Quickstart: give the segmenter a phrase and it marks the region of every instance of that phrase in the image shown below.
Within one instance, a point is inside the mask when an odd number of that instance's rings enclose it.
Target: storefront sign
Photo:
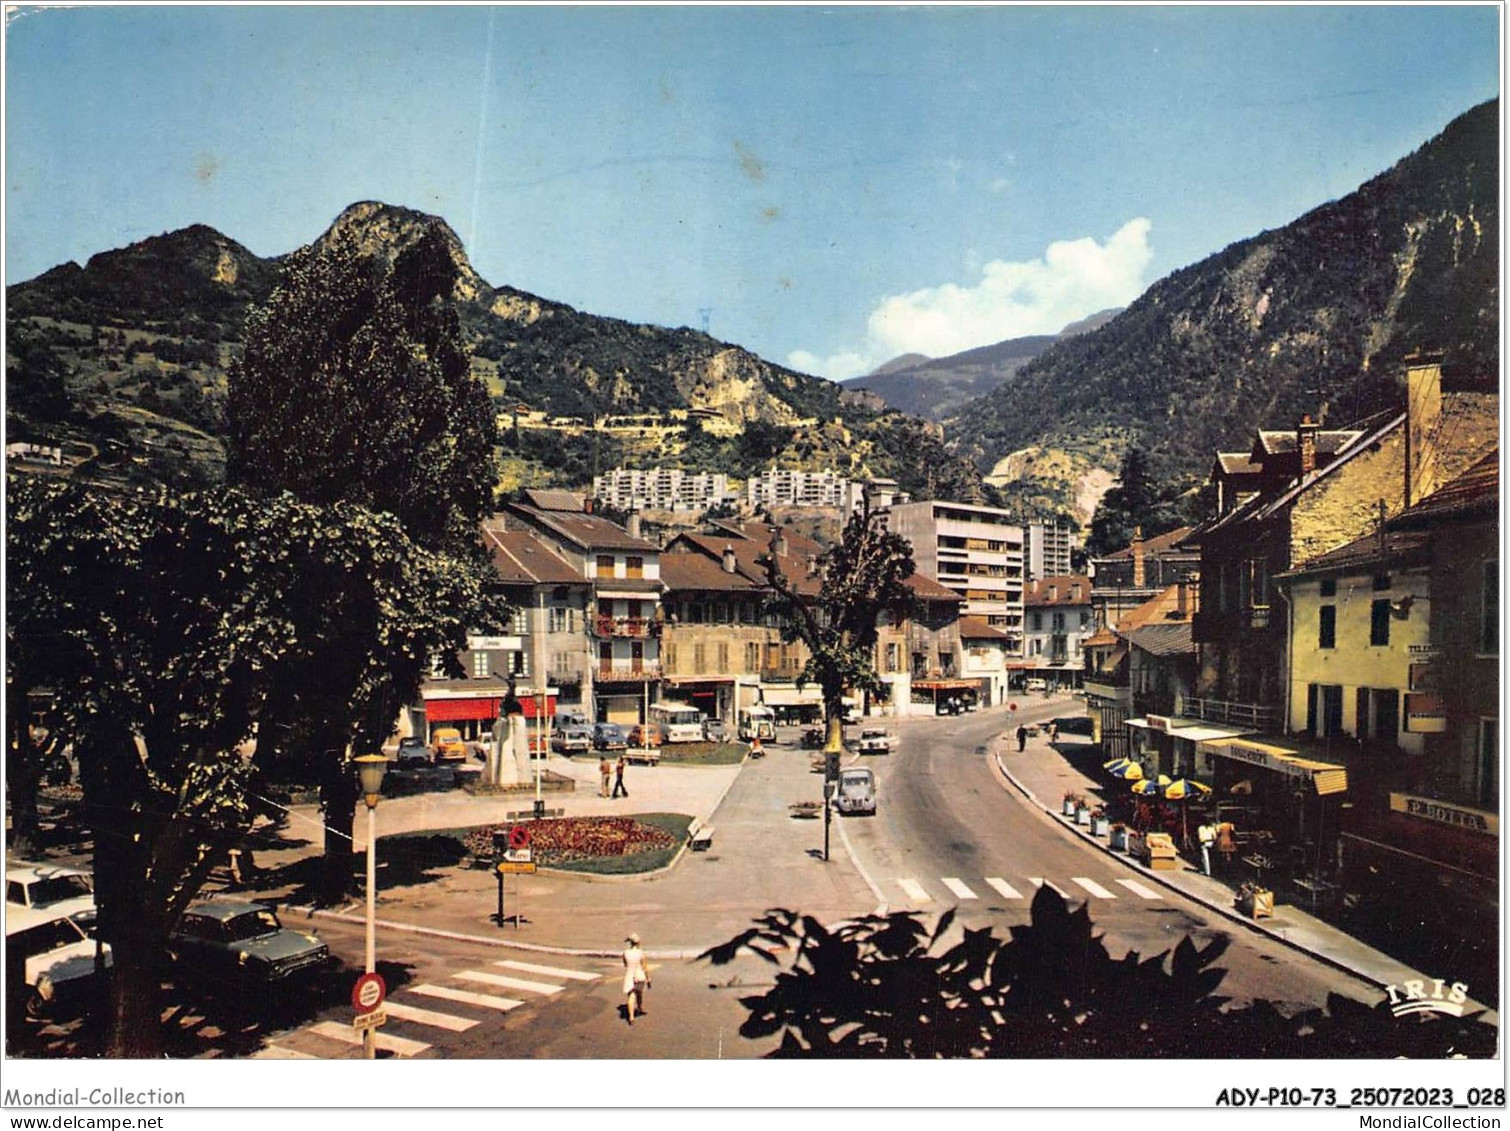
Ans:
[[[1145,717],[1149,728],[1158,731],[1167,733],[1172,727],[1171,720],[1167,717],[1150,714]]]
[[[1441,650],[1438,646],[1426,644],[1410,644],[1408,649],[1411,660],[1415,663],[1425,663],[1440,658]]]
[[[1394,811],[1403,813],[1429,821],[1461,828],[1491,836],[1498,836],[1498,817],[1494,814],[1459,806],[1434,799],[1398,793],[1390,793],[1390,808]]]
[[[1202,742],[1201,747],[1215,754],[1232,758],[1292,777],[1309,778],[1313,775],[1309,767],[1296,764],[1291,758],[1257,744],[1246,744],[1239,741],[1208,745]]]
[[[1447,727],[1445,707],[1440,697],[1429,693],[1408,693],[1405,697],[1406,732],[1411,733],[1444,733]]]
[[[522,649],[522,638],[517,636],[469,636],[467,642],[469,651],[518,651]]]

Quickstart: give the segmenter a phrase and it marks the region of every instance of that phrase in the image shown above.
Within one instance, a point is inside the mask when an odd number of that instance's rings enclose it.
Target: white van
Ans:
[[[689,705],[665,703],[652,706],[649,710],[650,722],[659,727],[662,741],[667,744],[698,742],[704,741],[704,717],[701,711]]]
[[[745,742],[758,737],[763,741],[774,741],[776,736],[774,711],[762,704],[739,710],[738,737]]]
[[[1032,692],[1036,691],[1041,692],[1047,691],[1047,684],[1045,680],[1040,678],[1028,678],[1025,684],[1025,690]]]
[[[835,805],[841,813],[876,813],[875,776],[868,768],[847,768],[840,771],[835,798]]]

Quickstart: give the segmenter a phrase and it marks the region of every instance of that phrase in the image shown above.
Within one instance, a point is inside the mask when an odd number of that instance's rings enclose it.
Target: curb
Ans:
[[[1054,824],[1073,833],[1129,869],[1192,901],[1230,920],[1340,971],[1355,977],[1381,990],[1390,984],[1370,973],[1357,968],[1324,952],[1313,949],[1199,894],[1191,893],[1155,871],[1144,867],[1073,825],[1065,825],[1056,813],[1041,802],[1032,791],[1015,777],[1003,764],[998,738],[992,755],[1000,772],[1030,803],[1052,819]]]

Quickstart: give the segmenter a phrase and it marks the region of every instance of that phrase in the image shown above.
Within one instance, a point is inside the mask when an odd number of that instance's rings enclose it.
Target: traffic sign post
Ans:
[[[386,1023],[387,1015],[382,1008],[386,995],[386,986],[383,978],[377,972],[368,972],[361,975],[354,983],[351,998],[356,1013],[352,1022],[353,1029],[369,1034]]]
[[[378,1009],[370,1012],[356,1015],[352,1023],[354,1029],[358,1031],[366,1031],[382,1027],[386,1023],[387,1017],[386,1011]]]

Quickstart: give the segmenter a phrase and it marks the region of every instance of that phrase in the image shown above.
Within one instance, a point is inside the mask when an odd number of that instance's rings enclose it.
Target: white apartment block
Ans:
[[[751,477],[746,483],[746,501],[753,506],[844,507],[847,501],[849,482],[847,478],[830,471],[814,472],[769,468],[758,477]]]
[[[1008,652],[1021,656],[1024,600],[1024,531],[1007,510],[977,505],[935,500],[894,505],[888,512],[888,529],[911,542],[917,572],[940,582],[965,600],[960,615],[979,617],[1008,633]]]
[[[681,469],[656,467],[648,470],[620,468],[594,478],[593,492],[596,499],[618,511],[630,512],[649,509],[677,512],[703,511],[733,500],[736,496],[729,490],[725,473],[690,473]]]
[[[1025,564],[1027,579],[1033,581],[1047,577],[1069,575],[1072,570],[1072,549],[1078,544],[1069,523],[1062,519],[1050,520],[1032,520],[1024,525]]]

